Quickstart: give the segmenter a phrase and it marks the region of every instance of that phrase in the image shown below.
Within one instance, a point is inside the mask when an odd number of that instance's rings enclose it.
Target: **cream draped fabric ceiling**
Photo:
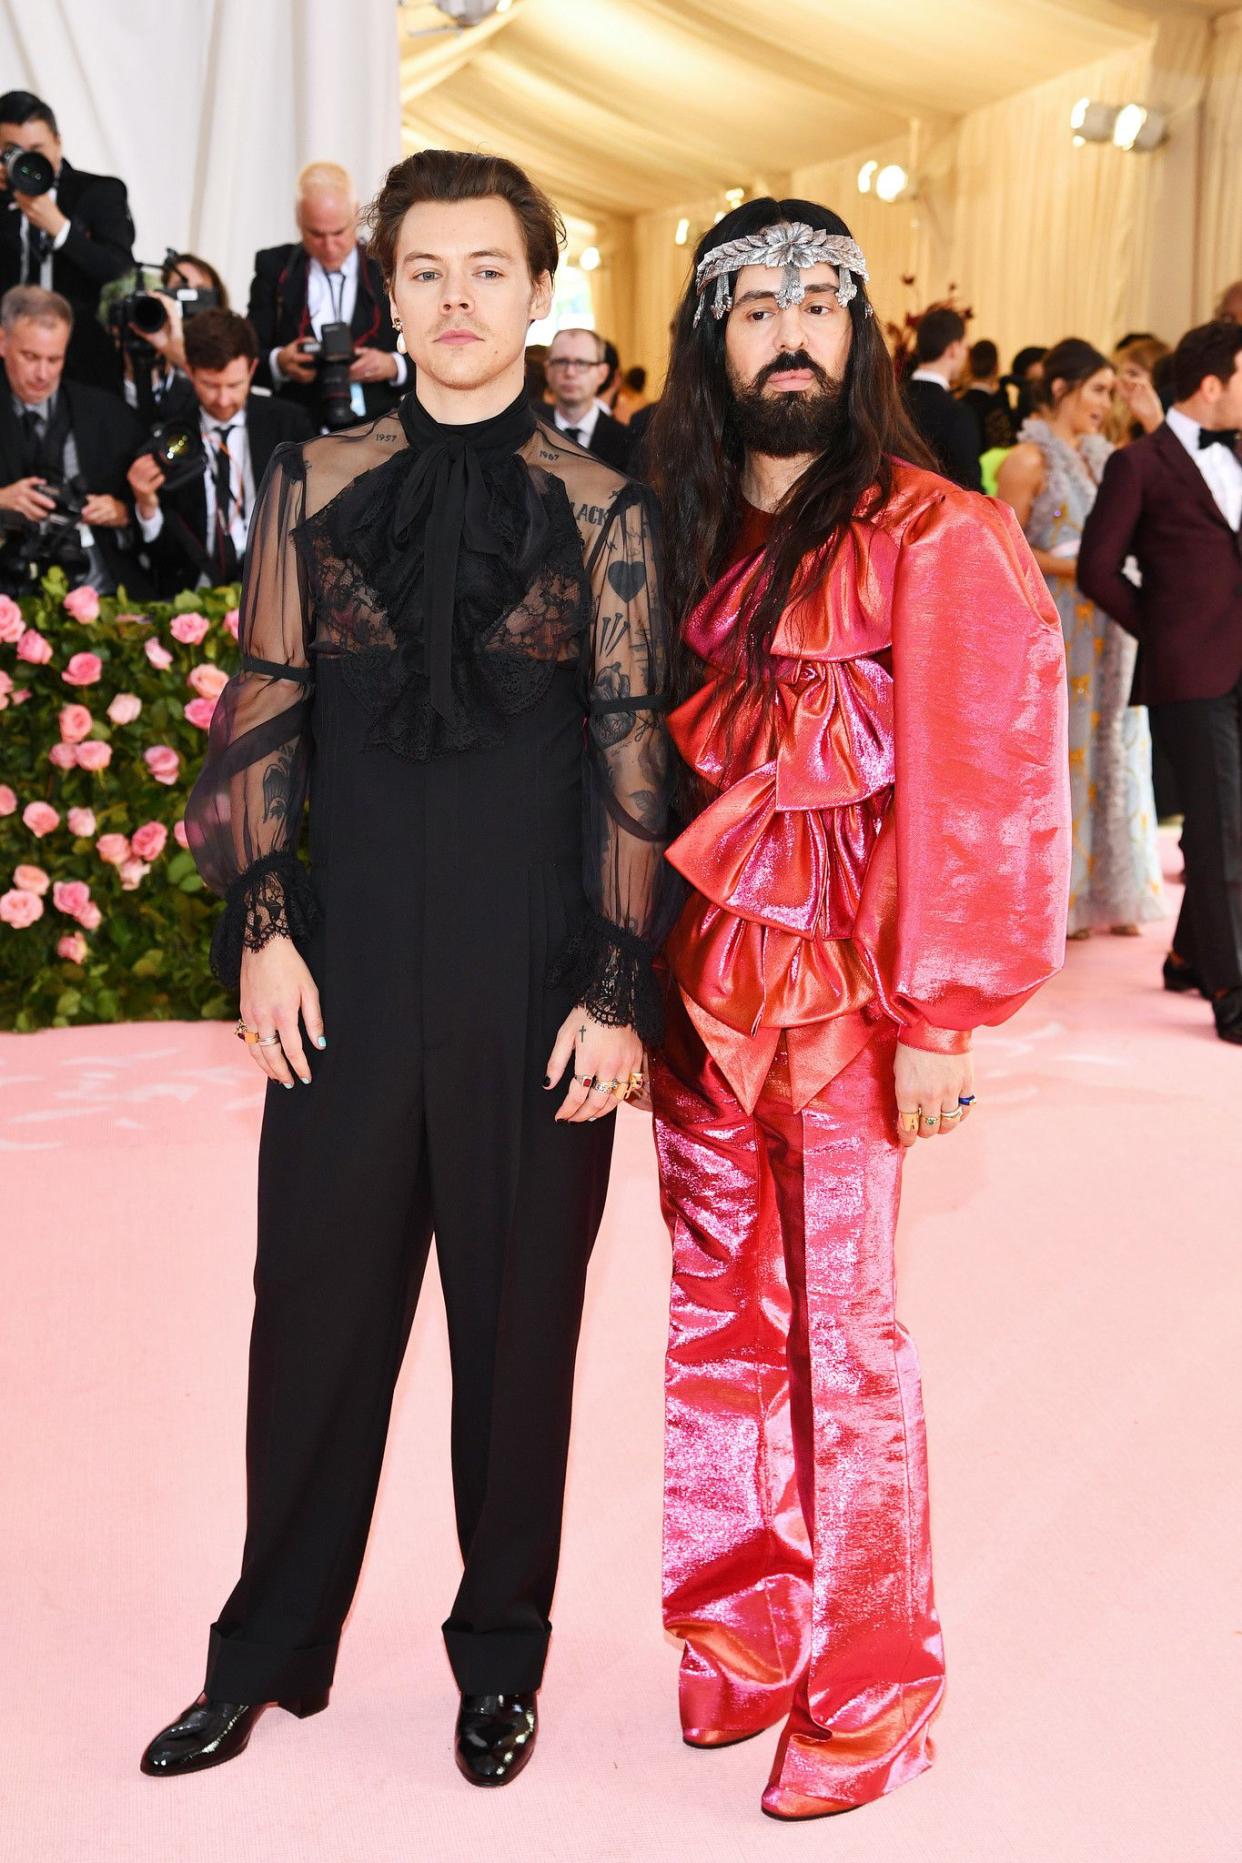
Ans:
[[[993,334],[1005,350],[1075,332],[1107,346],[1127,327],[1157,327],[1168,337],[1209,311],[1224,282],[1242,272],[1242,10],[1227,17],[1209,0],[1167,8],[1092,0],[889,0],[879,6],[841,0],[520,0],[471,34],[403,40],[401,73],[404,146],[444,145],[506,152],[527,167],[566,212],[591,223],[605,263],[594,275],[598,318],[630,359],[659,370],[690,251],[673,243],[679,219],[689,219],[691,243],[726,205],[725,190],[804,194],[832,205],[847,219],[868,256],[880,315],[894,319],[952,285],[976,313],[973,335]],[[1171,140],[1153,156],[1070,144],[1069,110],[1080,95],[1151,104],[1170,113]],[[857,193],[857,167],[864,159],[898,160],[918,177],[918,199],[889,206]],[[421,3],[404,8],[404,26],[425,25],[433,11]]]

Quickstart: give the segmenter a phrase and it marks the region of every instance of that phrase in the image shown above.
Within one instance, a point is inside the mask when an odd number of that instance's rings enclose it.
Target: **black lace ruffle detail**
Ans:
[[[356,479],[304,526],[299,541],[314,586],[322,647],[340,651],[345,679],[369,716],[367,743],[420,762],[443,753],[486,747],[502,741],[508,718],[535,705],[548,689],[558,663],[577,659],[577,645],[591,618],[581,538],[564,486],[553,476],[537,487],[523,459],[513,453],[483,462],[489,548],[476,549],[465,536],[459,550],[455,588],[451,673],[452,703],[443,716],[432,704],[428,643],[425,636],[424,532],[416,525],[401,546],[393,538],[410,458],[404,451]]]
[[[257,861],[230,885],[213,936],[211,955],[212,972],[227,988],[238,988],[243,951],[261,949],[277,935],[289,936],[296,944],[309,936],[321,919],[321,910],[308,868],[296,857],[287,853],[273,853]]]
[[[551,982],[569,982],[576,1000],[603,1026],[633,1027],[646,1048],[657,1047],[663,1036],[663,1000],[653,969],[656,946],[595,914],[587,916],[552,969]]]

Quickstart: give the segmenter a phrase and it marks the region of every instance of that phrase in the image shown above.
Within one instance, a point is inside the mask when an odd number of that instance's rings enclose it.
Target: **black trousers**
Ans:
[[[1242,986],[1242,681],[1221,698],[1152,705],[1150,713],[1154,739],[1174,769],[1184,820],[1182,844],[1186,867],[1186,890],[1172,946],[1177,955],[1197,967],[1208,994]]]
[[[586,1271],[606,1194],[614,1120],[555,1125],[563,1089],[543,1090],[547,1054],[572,1001],[547,979],[551,960],[583,908],[579,798],[582,716],[560,676],[545,702],[517,721],[505,745],[419,765],[360,747],[364,718],[334,668],[322,668],[316,690],[311,859],[326,916],[305,954],[320,988],[329,1045],[311,1057],[312,1086],[268,1087],[259,1164],[259,1230],[247,1432],[248,1524],[240,1579],[212,1629],[206,1687],[213,1699],[254,1702],[328,1687],[368,1536],[392,1399],[434,1231],[447,1312],[453,1380],[452,1463],[463,1577],[444,1629],[456,1681],[466,1693],[511,1692],[540,1685],[558,1557],[575,1357]]]

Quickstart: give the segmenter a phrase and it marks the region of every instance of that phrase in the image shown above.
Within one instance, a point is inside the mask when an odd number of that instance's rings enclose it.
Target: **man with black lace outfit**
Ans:
[[[214,950],[219,975],[240,982],[241,1033],[269,1079],[259,1170],[259,1236],[248,1433],[249,1518],[241,1578],[213,1627],[204,1694],[146,1750],[143,1770],[165,1776],[219,1763],[242,1751],[258,1712],[275,1701],[302,1716],[324,1707],[368,1532],[393,1391],[434,1229],[454,1366],[453,1471],[464,1576],[444,1630],[459,1690],[457,1764],[473,1784],[502,1785],[530,1758],[556,1569],[575,1355],[586,1269],[608,1182],[613,1111],[637,1079],[660,1016],[650,961],[665,926],[665,651],[646,494],[535,419],[524,391],[524,344],[530,321],[547,314],[557,257],[557,216],[520,170],[500,158],[426,150],[392,169],[373,211],[374,243],[417,373],[417,393],[369,426],[278,449],[256,504],[241,605],[241,667],[220,700],[186,822],[190,845],[208,885],[228,898]],[[309,866],[297,854],[304,801],[311,795]]]

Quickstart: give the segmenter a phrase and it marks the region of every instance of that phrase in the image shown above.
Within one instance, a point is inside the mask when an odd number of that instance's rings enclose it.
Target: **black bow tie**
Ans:
[[[1240,429],[1230,429],[1210,430],[1205,428],[1199,428],[1198,448],[1202,450],[1214,444],[1219,444],[1234,452],[1237,448]]]

